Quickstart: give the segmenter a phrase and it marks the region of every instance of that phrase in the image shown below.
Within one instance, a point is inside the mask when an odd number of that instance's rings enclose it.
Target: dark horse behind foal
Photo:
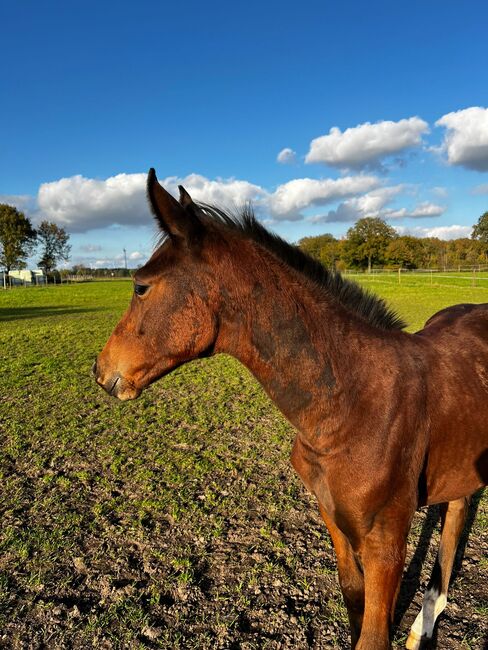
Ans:
[[[94,365],[97,382],[108,392],[122,400],[134,399],[151,383],[190,359],[223,352],[233,355],[249,368],[297,431],[291,461],[307,488],[314,493],[335,547],[340,582],[350,621],[352,647],[358,650],[382,650],[390,647],[390,627],[404,564],[407,536],[414,512],[420,505],[442,503],[442,533],[438,556],[422,607],[407,641],[407,648],[419,648],[423,639],[431,638],[436,618],[444,607],[454,556],[470,496],[488,481],[488,305],[458,305],[436,313],[419,333],[404,333],[403,324],[382,302],[267,231],[247,210],[236,218],[217,209],[195,204],[182,187],[179,202],[160,186],[152,169],[148,178],[148,199],[164,236],[148,263],[136,272],[133,300]]]

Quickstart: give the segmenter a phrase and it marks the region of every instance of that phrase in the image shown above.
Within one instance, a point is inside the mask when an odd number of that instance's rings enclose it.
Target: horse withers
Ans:
[[[421,331],[413,334],[403,331],[404,323],[380,300],[267,231],[247,209],[234,216],[214,207],[195,204],[182,187],[179,202],[159,185],[154,170],[149,171],[147,190],[150,203],[163,237],[149,261],[135,273],[133,300],[94,365],[95,380],[110,394],[122,400],[137,398],[147,386],[186,361],[222,352],[232,355],[248,367],[297,431],[291,461],[306,486],[315,496],[336,550],[339,579],[350,622],[352,648],[359,650],[382,650],[390,648],[390,628],[405,560],[407,536],[415,510],[421,505],[441,503],[442,529],[439,552],[421,610],[410,632],[406,647],[417,648],[432,635],[436,618],[445,606],[450,575],[470,496],[488,482],[488,305],[458,305],[435,314]]]

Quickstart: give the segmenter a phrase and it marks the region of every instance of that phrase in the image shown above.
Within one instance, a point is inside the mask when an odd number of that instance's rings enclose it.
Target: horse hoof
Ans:
[[[406,642],[406,646],[405,646],[407,650],[419,650],[421,641],[421,637],[416,633],[412,631],[410,631],[410,633],[408,637]]]

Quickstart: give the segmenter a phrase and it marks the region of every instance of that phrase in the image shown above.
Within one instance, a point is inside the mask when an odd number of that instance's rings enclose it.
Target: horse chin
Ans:
[[[138,398],[143,391],[140,389],[136,389],[132,387],[119,392],[114,396],[121,401],[125,401],[134,400]]]
[[[126,401],[133,400],[138,398],[142,392],[142,388],[139,388],[133,385],[133,384],[122,377],[121,376],[111,393],[115,397],[121,401]]]
[[[97,379],[97,383],[111,396],[121,401],[126,401],[135,399],[139,397],[142,391],[142,388],[137,387],[129,380],[117,373],[111,377],[108,381],[103,382]]]

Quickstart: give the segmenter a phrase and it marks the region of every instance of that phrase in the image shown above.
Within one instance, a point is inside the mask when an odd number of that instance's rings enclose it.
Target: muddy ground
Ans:
[[[127,516],[108,507],[87,531],[79,531],[39,582],[30,571],[37,558],[28,556],[24,567],[3,551],[0,561],[4,592],[0,646],[7,648],[227,648],[248,650],[262,648],[302,649],[349,648],[346,618],[337,584],[334,556],[313,499],[306,493],[285,463],[277,462],[263,481],[293,494],[294,499],[284,515],[268,511],[274,494],[259,490],[260,475],[251,473],[246,479],[235,472],[212,481],[212,496],[231,502],[230,495],[246,498],[246,510],[229,511],[226,520],[217,522],[217,529],[198,524],[200,517],[212,520],[213,505],[205,506],[208,495],[203,484],[198,485],[196,517],[176,519],[167,512],[141,514],[136,528],[129,518],[136,515],[129,505],[136,497],[131,486],[121,481],[97,487],[95,482],[86,490],[84,506],[89,511],[95,502],[102,505],[108,494],[129,504]],[[476,526],[465,546],[463,563],[457,562],[447,610],[440,619],[434,647],[446,649],[470,648],[481,650],[487,647],[488,580],[486,528]],[[395,641],[400,648],[421,603],[420,588],[425,585],[434,556],[428,542],[437,540],[437,512],[435,508],[420,512],[415,518],[398,610]],[[32,480],[42,481],[44,476],[30,477],[27,468],[20,482],[25,492],[21,509],[4,514],[4,525],[36,526],[40,511],[30,503]],[[42,512],[42,526],[56,526],[56,507],[52,513]],[[480,518],[487,518],[486,504],[476,503]],[[81,503],[76,498],[70,506],[75,514]],[[11,466],[12,473],[22,469]]]

